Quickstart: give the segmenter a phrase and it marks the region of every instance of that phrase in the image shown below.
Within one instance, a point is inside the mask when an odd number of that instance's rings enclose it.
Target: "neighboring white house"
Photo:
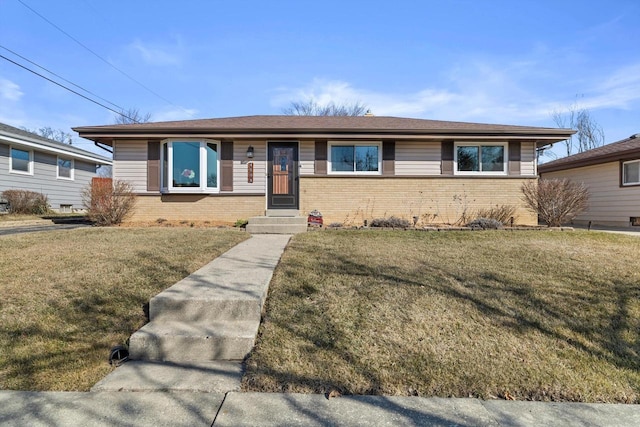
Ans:
[[[576,218],[574,222],[581,224],[591,223],[595,225],[624,226],[640,226],[640,134],[635,134],[623,140],[547,163],[539,165],[538,169],[541,179],[566,178],[576,182],[584,183],[589,189],[590,197],[588,209]]]
[[[90,183],[92,178],[97,176],[97,168],[104,166],[109,166],[113,163],[110,159],[73,146],[48,139],[27,131],[0,123],[0,193],[6,190],[26,190],[41,193],[47,196],[51,209],[61,212],[72,212],[82,209],[81,190]]]

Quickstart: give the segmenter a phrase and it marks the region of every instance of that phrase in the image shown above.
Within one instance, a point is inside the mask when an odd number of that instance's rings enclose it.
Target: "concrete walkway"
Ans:
[[[129,349],[132,360],[119,367],[93,387],[90,391],[161,391],[226,392],[239,390],[242,373],[242,360],[253,349],[260,322],[262,308],[266,298],[271,277],[291,236],[287,235],[256,235],[232,248],[203,267],[152,298],[149,303],[150,322],[132,335],[130,339]]]
[[[616,234],[622,234],[636,237],[640,237],[640,227],[619,227],[605,226],[593,225],[590,231],[595,231],[611,233]],[[587,229],[587,226],[573,226],[576,228],[583,229]]]
[[[7,426],[326,426],[548,426],[640,426],[640,405],[619,405],[564,403],[520,402],[495,400],[368,396],[345,396],[328,399],[323,395],[260,393],[238,393],[243,366],[240,361],[205,361],[175,362],[149,360],[129,362],[116,369],[89,392],[38,392],[0,391],[0,426]],[[234,300],[263,300],[267,290],[246,285],[249,277],[268,282],[290,236],[255,236],[235,247],[210,264],[179,283],[168,294],[190,295],[193,285],[229,284],[228,272],[233,271],[237,286],[245,286],[244,290],[227,289]],[[165,308],[169,302],[162,296],[159,300]],[[199,318],[202,310],[195,310],[190,313]],[[212,296],[210,300],[215,306],[216,298]]]

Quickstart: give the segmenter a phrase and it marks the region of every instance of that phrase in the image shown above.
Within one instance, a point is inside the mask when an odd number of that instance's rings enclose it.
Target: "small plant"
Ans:
[[[234,223],[234,227],[239,228],[246,228],[247,224],[248,224],[248,220],[244,219],[239,219]]]
[[[394,228],[407,228],[411,227],[411,223],[407,220],[393,216],[386,218],[377,218],[372,220],[370,224],[371,227]]]
[[[158,218],[156,221],[156,223],[161,224],[165,223],[167,220],[164,218]]]
[[[552,227],[558,227],[565,223],[569,222],[586,209],[588,205],[589,195],[588,189],[584,184],[571,181],[567,179],[544,180],[534,181],[528,181],[522,185],[523,198],[529,209],[535,213],[545,222]]]
[[[503,224],[507,224],[514,215],[516,211],[516,207],[512,205],[497,205],[491,208],[481,209],[476,212],[476,218],[481,219],[493,219]]]
[[[328,225],[329,228],[340,228],[344,225],[342,223],[338,222],[333,222]]]
[[[499,229],[503,228],[503,223],[495,219],[491,218],[478,218],[466,224],[468,228],[469,227],[475,229],[480,229],[484,230],[493,229]]]
[[[121,223],[131,212],[135,204],[135,196],[133,192],[133,187],[126,181],[106,179],[95,180],[82,190],[82,194],[83,204],[87,211],[87,217],[97,225],[102,226],[116,225]]]
[[[2,192],[2,196],[8,203],[10,214],[27,214],[42,215],[50,212],[47,195],[31,191],[23,190],[6,190]]]

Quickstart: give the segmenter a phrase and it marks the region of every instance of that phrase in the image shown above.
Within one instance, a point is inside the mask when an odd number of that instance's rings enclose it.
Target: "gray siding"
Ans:
[[[589,208],[575,219],[580,222],[592,221],[596,224],[628,226],[630,217],[640,217],[640,186],[620,187],[620,167],[619,162],[611,162],[603,164],[583,167],[560,171],[546,173],[542,174],[542,179],[567,178],[576,182],[583,182],[588,188],[590,193]]]
[[[531,142],[521,142],[521,176],[536,176],[536,148],[535,143]]]
[[[61,205],[71,205],[75,209],[83,209],[81,192],[90,182],[92,177],[96,176],[95,169],[95,164],[74,159],[74,178],[70,180],[57,177],[57,155],[45,153],[34,150],[33,163],[33,175],[28,175],[10,172],[9,145],[0,144],[0,191],[12,189],[34,191],[46,195],[52,209],[59,209]]]
[[[441,144],[437,142],[403,141],[396,141],[396,152],[395,175],[402,176],[402,175],[417,176],[429,176],[440,175],[441,157]]]
[[[113,178],[127,182],[133,186],[134,193],[147,193],[147,140],[119,140],[113,143]]]
[[[266,190],[266,145],[265,141],[234,141],[233,150],[234,150],[233,171],[233,194],[265,194]],[[253,162],[253,183],[248,183],[248,162]],[[254,155],[253,159],[247,159],[246,154],[247,150],[250,145],[254,147]]]

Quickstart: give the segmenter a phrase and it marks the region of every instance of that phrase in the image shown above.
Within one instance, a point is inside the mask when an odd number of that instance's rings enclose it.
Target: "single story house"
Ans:
[[[455,223],[476,209],[512,204],[516,209],[516,222],[520,224],[537,224],[537,217],[524,207],[520,188],[524,182],[537,179],[536,149],[568,138],[574,131],[565,129],[470,123],[376,116],[247,116],[183,121],[80,127],[74,128],[82,137],[112,147],[114,156],[113,178],[130,182],[139,196],[132,221],[175,220],[205,220],[231,223],[256,216],[300,215],[305,217],[313,210],[321,211],[325,224],[336,222],[358,226],[374,218],[395,216],[424,223]]]
[[[0,193],[6,190],[26,190],[41,193],[47,196],[51,209],[61,212],[71,212],[83,209],[81,193],[83,188],[88,185],[93,177],[97,176],[96,168],[112,165],[111,159],[78,148],[73,146],[45,138],[33,133],[4,124],[0,123]]]
[[[629,138],[540,165],[539,172],[541,179],[564,178],[583,183],[588,187],[590,194],[589,206],[586,211],[579,215],[573,222],[580,224],[586,224],[590,222],[595,225],[622,226],[640,226],[640,134],[633,134]]]

